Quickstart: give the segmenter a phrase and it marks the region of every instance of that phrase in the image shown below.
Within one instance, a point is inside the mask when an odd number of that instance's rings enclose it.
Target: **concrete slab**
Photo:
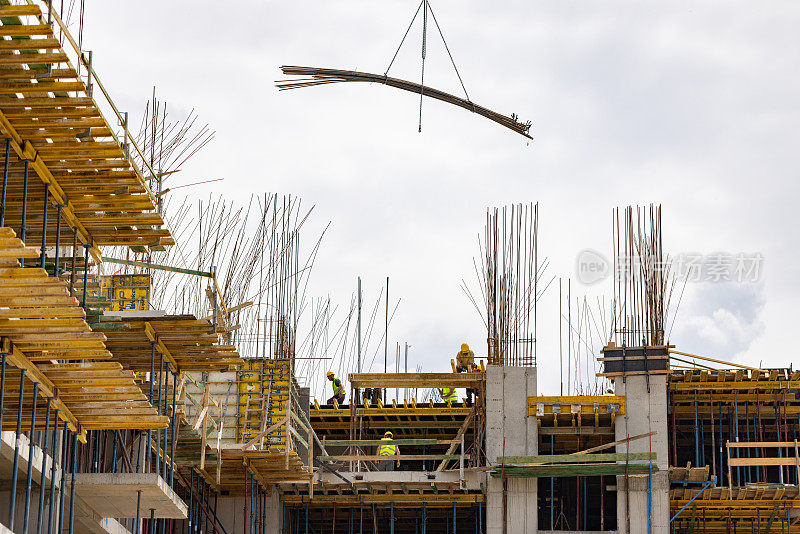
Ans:
[[[102,517],[89,506],[86,501],[76,496],[76,510],[75,508],[73,531],[82,534],[130,534],[130,531],[117,520],[109,517]],[[65,517],[69,518],[69,504],[65,508]],[[64,527],[64,531],[67,532],[67,525],[65,521]]]
[[[182,519],[187,517],[187,506],[181,499],[157,473],[79,473],[76,477],[76,495],[89,505],[102,518],[136,518],[138,492],[141,491],[141,502],[140,511],[141,517],[149,517],[152,509],[156,518],[167,518]],[[68,492],[70,483],[68,476],[67,487]]]
[[[421,483],[451,483],[458,484],[460,474],[456,471],[433,472],[409,471],[377,472],[338,472],[341,476],[351,482],[378,483],[402,483],[406,484]],[[465,471],[465,489],[472,490],[481,490],[481,484],[485,484],[486,476],[484,472],[472,471]],[[329,484],[339,484],[344,482],[330,472],[318,470],[314,476],[314,481]]]
[[[0,435],[0,480],[8,480],[12,479],[13,460],[16,438],[16,432],[10,431],[3,431]],[[32,468],[32,478],[37,487],[41,479],[41,471],[43,464],[45,468],[45,482],[49,487],[52,464],[52,457],[44,455],[42,449],[34,444]],[[20,434],[18,474],[24,484],[27,473],[30,439],[24,434]],[[61,476],[60,467],[56,464],[56,482],[57,486]],[[48,449],[52,450],[52,443],[48,443]]]

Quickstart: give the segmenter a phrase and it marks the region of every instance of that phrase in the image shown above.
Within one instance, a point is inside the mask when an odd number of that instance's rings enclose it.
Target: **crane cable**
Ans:
[[[419,125],[418,131],[421,132],[422,110],[424,87],[424,78],[427,43],[427,20],[429,11],[444,45],[446,51],[463,90],[467,101],[472,104],[464,83],[442,31],[428,0],[422,0],[416,10],[409,25],[406,30],[384,74],[384,78],[388,78],[388,74],[398,55],[421,9],[423,9],[422,45],[421,54],[422,61],[421,70]]]

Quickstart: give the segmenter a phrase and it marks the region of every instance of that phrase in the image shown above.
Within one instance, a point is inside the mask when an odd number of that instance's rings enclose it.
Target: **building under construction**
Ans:
[[[238,210],[221,200],[204,203],[197,218],[187,206],[168,204],[164,180],[184,156],[210,139],[206,131],[168,122],[165,107],[154,97],[141,129],[134,131],[63,20],[64,12],[41,2],[0,0],[0,162],[3,174],[0,219],[0,532],[172,533],[534,533],[538,531],[766,533],[800,532],[800,400],[800,370],[737,365],[679,351],[679,340],[666,340],[664,324],[673,282],[663,267],[660,208],[628,209],[614,216],[615,287],[603,349],[594,355],[605,387],[584,395],[542,396],[537,381],[537,362],[558,358],[536,351],[537,298],[542,294],[536,205],[488,211],[480,258],[480,288],[474,300],[487,326],[473,366],[459,373],[451,355],[429,355],[452,372],[361,372],[361,291],[358,296],[358,365],[345,370],[346,400],[327,402],[308,384],[324,367],[309,365],[301,354],[317,355],[331,346],[316,327],[310,351],[297,336],[303,284],[314,258],[300,255],[299,230],[309,215],[297,199],[267,195]],[[399,448],[388,471],[377,448],[388,443]],[[326,323],[329,308],[312,305],[315,326]],[[443,388],[457,388],[459,398],[442,402]]]

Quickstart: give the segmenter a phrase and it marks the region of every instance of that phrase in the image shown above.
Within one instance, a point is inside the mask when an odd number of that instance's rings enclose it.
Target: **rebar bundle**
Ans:
[[[671,275],[670,265],[662,250],[661,206],[652,204],[647,208],[636,206],[635,215],[633,207],[628,206],[621,215],[619,209],[614,209],[613,224],[614,254],[614,279],[613,330],[615,341],[623,346],[652,346],[663,345],[665,340],[665,322],[675,281]]]
[[[299,198],[267,194],[262,197],[253,195],[248,205],[243,207],[216,197],[198,203],[195,216],[191,217],[192,207],[187,201],[174,208],[167,202],[166,209],[175,224],[176,245],[165,251],[135,254],[121,248],[115,250],[116,257],[194,270],[200,273],[212,273],[211,277],[200,275],[194,276],[163,270],[125,266],[116,271],[122,274],[148,273],[151,277],[150,307],[177,314],[189,314],[210,320],[225,343],[236,345],[240,354],[247,357],[293,359],[297,352],[298,321],[306,302],[305,289],[325,230],[315,239],[305,253],[300,252],[300,231],[314,208],[304,208]]]
[[[487,329],[487,359],[489,364],[532,367],[536,365],[536,301],[540,295],[538,283],[544,268],[538,268],[538,204],[525,204],[487,210],[487,216],[483,248],[482,269],[483,276],[481,289],[485,305],[484,319]]]
[[[198,117],[193,108],[183,119],[171,120],[167,110],[167,103],[158,99],[154,87],[152,98],[146,105],[145,110],[136,140],[145,155],[145,162],[135,150],[131,155],[141,168],[149,168],[155,170],[155,175],[147,176],[149,186],[154,192],[158,200],[159,211],[163,211],[163,196],[170,190],[164,188],[164,181],[174,174],[180,171],[183,165],[209,143],[213,140],[215,133],[208,124],[198,125]]]
[[[379,83],[446,102],[466,109],[504,126],[530,139],[533,137],[529,135],[531,121],[523,123],[517,120],[516,115],[506,116],[476,104],[470,101],[436,89],[409,81],[377,74],[355,71],[311,67],[293,66],[281,66],[284,75],[304,76],[308,78],[277,81],[276,86],[281,90],[295,89],[342,82],[362,82]]]

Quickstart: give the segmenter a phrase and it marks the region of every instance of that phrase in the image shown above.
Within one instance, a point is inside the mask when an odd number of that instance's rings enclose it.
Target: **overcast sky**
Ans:
[[[463,340],[485,356],[485,329],[459,286],[462,278],[475,285],[472,263],[488,206],[539,201],[541,255],[550,258],[549,276],[572,277],[572,297],[610,295],[609,280],[588,288],[574,278],[579,251],[589,248],[610,256],[612,207],[655,202],[663,204],[665,247],[671,254],[760,254],[764,261],[755,283],[688,283],[669,339],[683,351],[767,366],[798,364],[792,349],[800,290],[797,283],[798,131],[800,120],[800,7],[794,2],[664,2],[432,0],[431,4],[472,99],[483,106],[533,122],[533,142],[467,111],[438,101],[424,101],[422,134],[417,132],[418,96],[380,85],[340,84],[279,93],[274,86],[281,64],[319,66],[383,73],[417,6],[416,0],[264,1],[86,1],[84,41],[105,84],[123,110],[140,113],[154,86],[175,114],[193,109],[218,132],[215,141],[190,164],[173,185],[220,177],[225,180],[191,189],[200,198],[214,191],[245,201],[251,192],[291,193],[314,205],[317,229],[333,221],[313,274],[311,292],[347,306],[358,275],[363,277],[366,299],[373,302],[387,275],[391,278],[391,297],[402,299],[388,339],[412,344],[409,365],[443,371]],[[558,290],[556,281],[539,304],[538,353],[542,393],[558,392]],[[458,94],[460,87],[434,28],[429,35],[426,84]],[[389,74],[419,81],[421,29],[417,23]]]

